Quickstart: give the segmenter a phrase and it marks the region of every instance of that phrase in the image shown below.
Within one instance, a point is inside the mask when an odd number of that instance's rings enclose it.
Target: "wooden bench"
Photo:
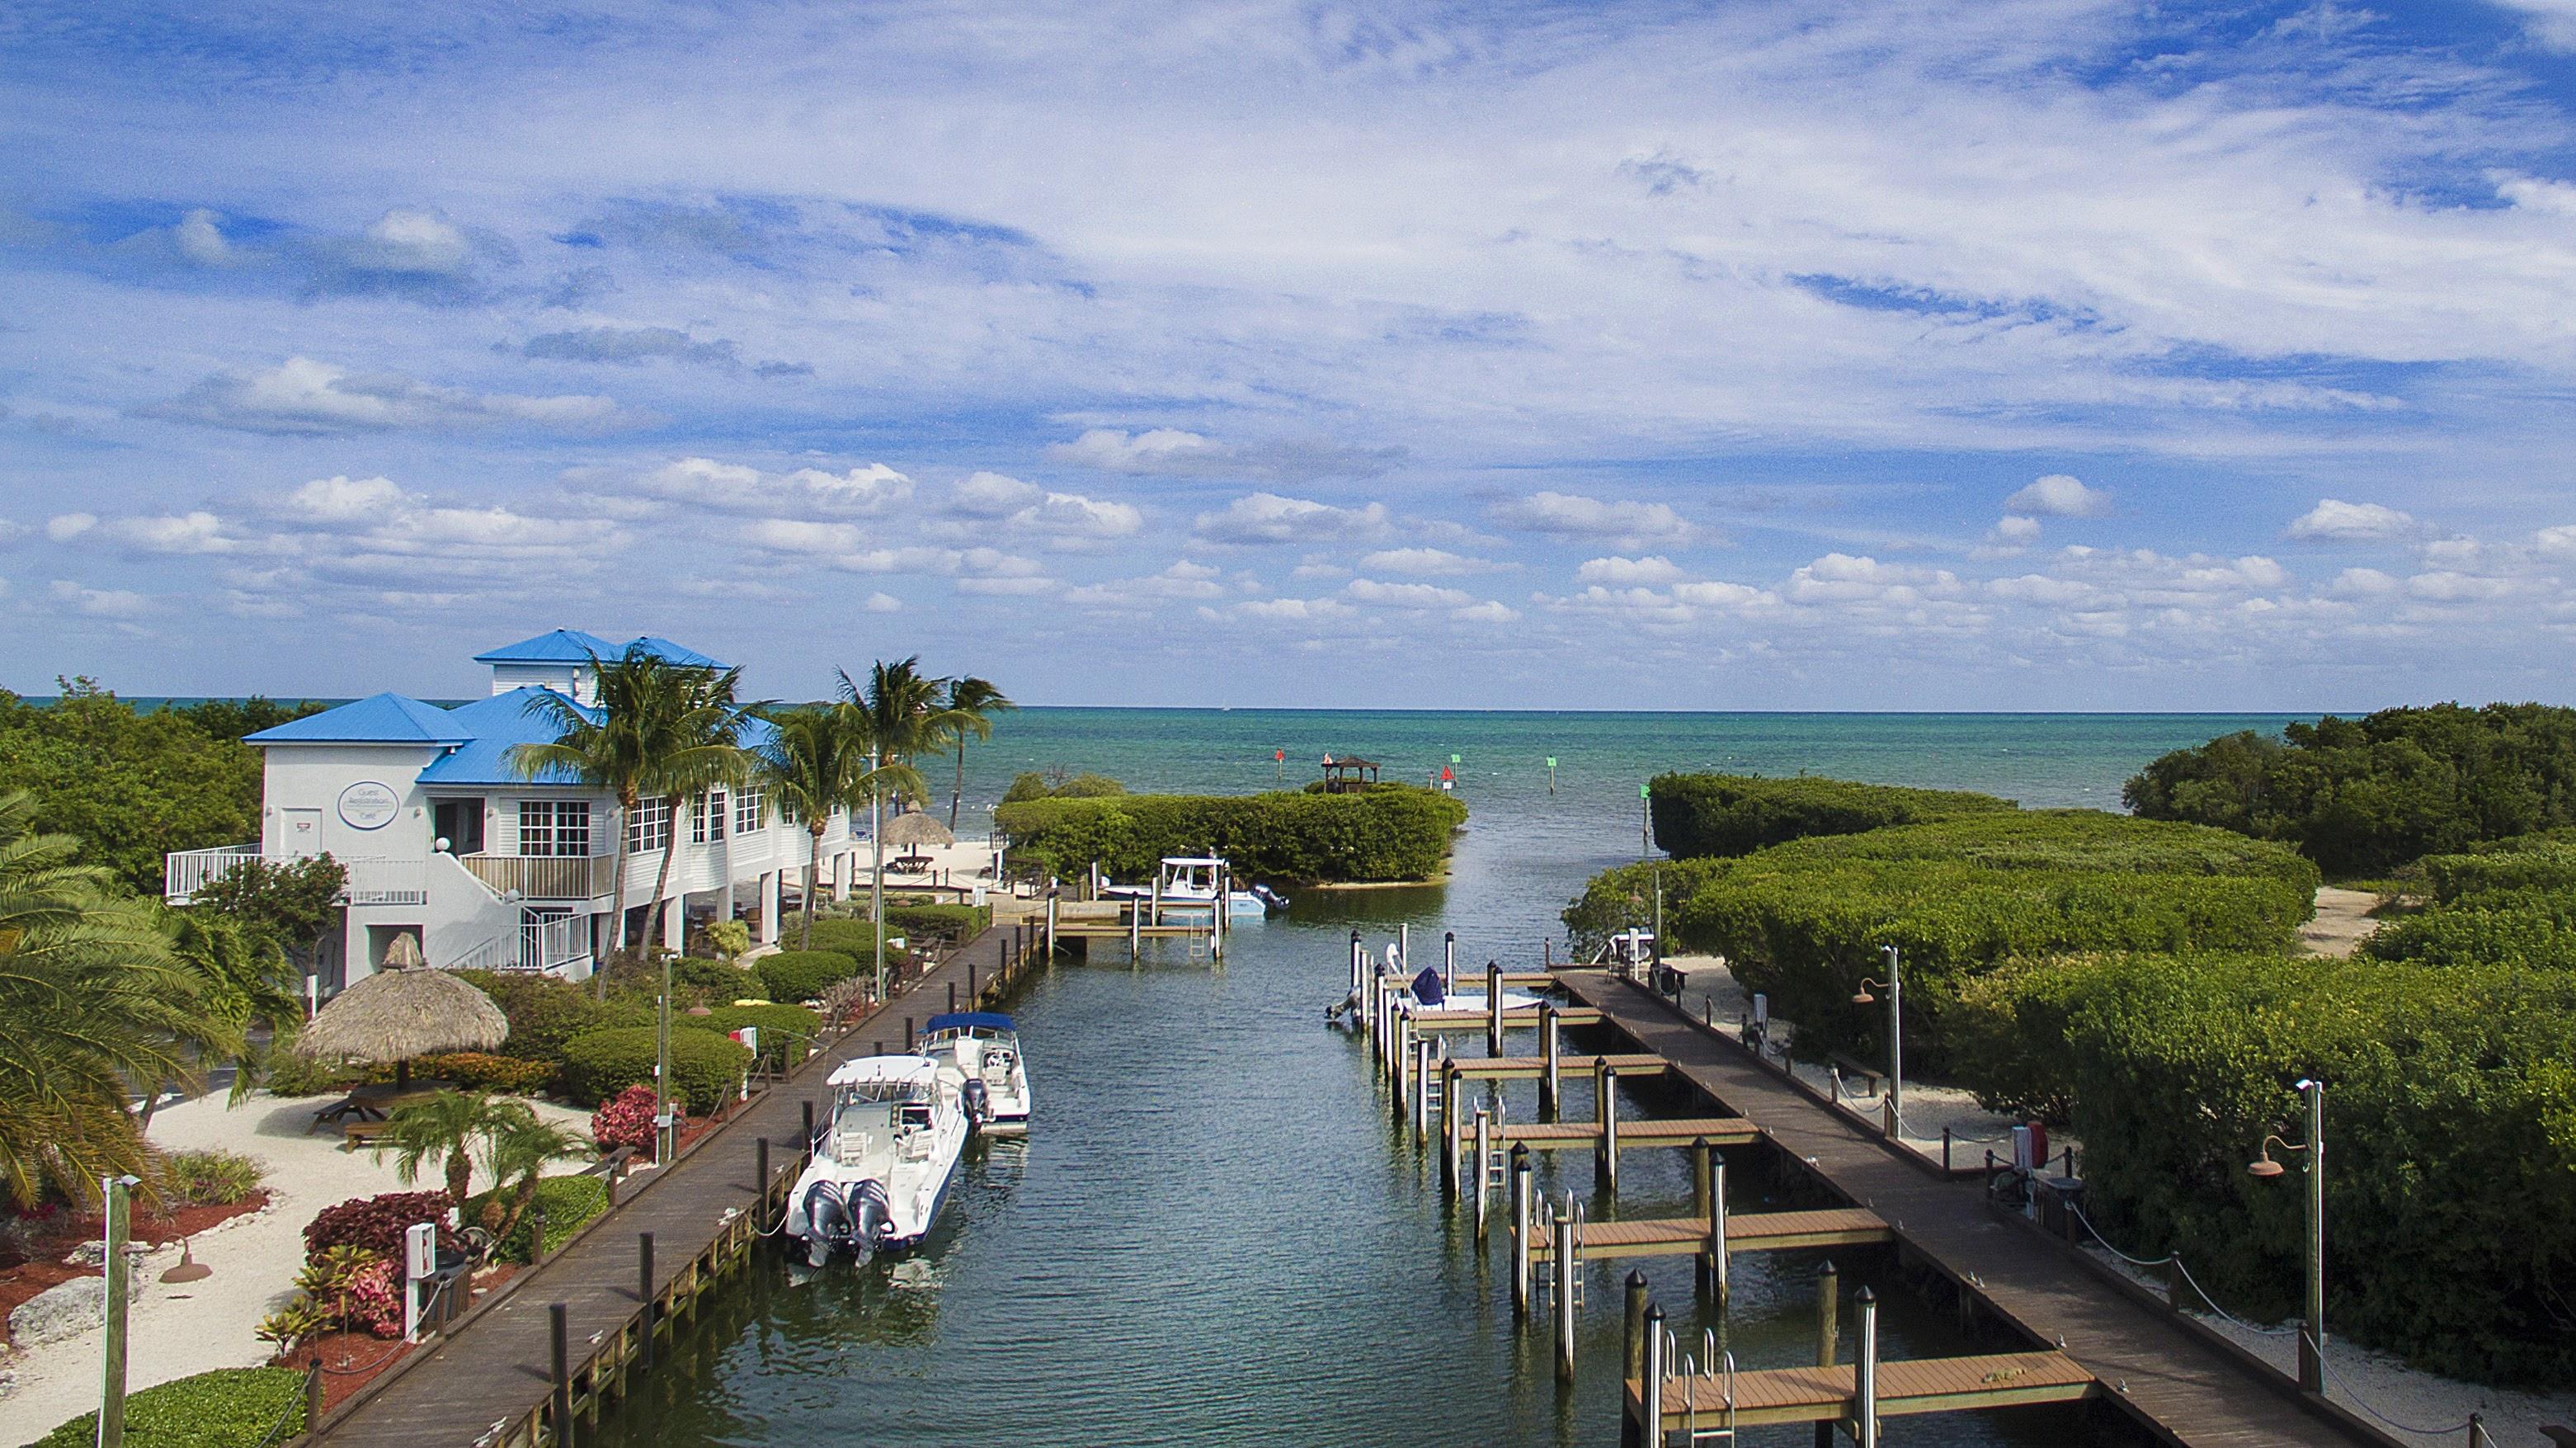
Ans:
[[[342,1149],[346,1152],[370,1141],[389,1130],[390,1122],[380,1119],[361,1119],[344,1121],[341,1128],[344,1139]]]
[[[1873,1098],[1877,1096],[1883,1073],[1877,1069],[1842,1053],[1831,1053],[1829,1059],[1845,1077],[1858,1077],[1864,1084],[1864,1094]]]

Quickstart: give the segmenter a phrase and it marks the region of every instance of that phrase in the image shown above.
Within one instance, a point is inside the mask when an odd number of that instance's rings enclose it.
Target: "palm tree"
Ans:
[[[740,741],[747,715],[735,696],[741,669],[680,668],[677,672],[669,738],[671,747],[661,755],[650,786],[667,800],[671,811],[647,929],[647,944],[660,940],[669,903],[668,884],[681,835],[683,821],[692,818],[707,794],[718,787],[737,787],[749,772],[749,758]]]
[[[551,743],[516,745],[507,754],[508,765],[524,779],[566,775],[614,795],[621,818],[612,824],[614,949],[622,955],[628,948],[625,877],[629,838],[626,822],[635,818],[647,797],[663,797],[667,809],[692,785],[702,789],[710,760],[706,750],[717,729],[711,711],[729,723],[737,673],[675,664],[638,644],[611,662],[592,658],[598,704],[587,707],[551,690],[532,694],[528,707],[555,725],[558,737]],[[666,849],[655,897],[666,887],[678,818],[675,810],[665,833]]]
[[[820,847],[835,809],[853,809],[874,790],[889,783],[919,785],[918,777],[887,779],[886,767],[871,768],[866,716],[853,702],[839,703],[774,711],[767,715],[776,730],[770,743],[752,752],[754,779],[783,809],[802,822],[809,835],[809,858],[804,883],[800,948],[809,949],[819,877]],[[909,776],[907,766],[891,766]]]
[[[485,1165],[495,1189],[482,1214],[481,1224],[497,1240],[507,1238],[535,1199],[544,1166],[585,1153],[588,1144],[570,1129],[541,1121],[528,1103],[515,1101],[496,1104],[493,1119],[484,1131]],[[530,1255],[532,1262],[543,1255],[543,1242],[534,1242]]]
[[[379,1157],[386,1148],[397,1150],[396,1171],[403,1184],[413,1183],[431,1159],[442,1159],[447,1194],[452,1204],[461,1209],[469,1199],[474,1149],[514,1106],[528,1111],[524,1103],[497,1103],[486,1094],[440,1091],[425,1099],[395,1108],[388,1116],[386,1129],[376,1143]]]
[[[102,1176],[149,1176],[152,1156],[128,1103],[128,1082],[188,1081],[188,1049],[218,1054],[239,1049],[237,1037],[198,1008],[199,983],[175,963],[155,905],[112,895],[110,870],[73,863],[80,842],[71,836],[33,832],[34,802],[24,791],[0,794],[0,1185],[20,1207],[33,1207],[51,1191],[81,1203],[94,1199]]]
[[[887,793],[919,803],[926,798],[926,786],[911,766],[913,756],[943,744],[954,721],[944,702],[945,681],[919,673],[917,654],[894,663],[878,660],[872,665],[868,682],[863,688],[843,670],[838,672],[842,704],[854,709],[869,751],[872,778],[868,789],[872,818],[871,919],[876,937],[874,987],[880,1000],[885,993],[882,808]]]
[[[239,923],[208,911],[170,912],[168,923],[175,959],[198,982],[200,1011],[240,1043],[227,1060],[235,1072],[229,1100],[235,1107],[248,1098],[267,1058],[289,1040],[303,1020],[304,1001],[295,988],[296,972],[277,941],[244,929]],[[248,1037],[254,1026],[266,1026],[271,1038],[266,1049],[252,1049]],[[152,1109],[147,1103],[143,1120],[148,1127]]]
[[[989,739],[993,728],[992,716],[1019,707],[989,681],[976,676],[960,676],[947,681],[943,710],[957,721],[950,727],[956,751],[956,773],[949,826],[953,834],[957,827],[961,806],[966,744],[970,735],[978,741]]]

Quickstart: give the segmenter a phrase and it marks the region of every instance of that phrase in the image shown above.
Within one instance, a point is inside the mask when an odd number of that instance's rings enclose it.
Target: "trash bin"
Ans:
[[[2037,1219],[2042,1229],[2072,1244],[2080,1242],[2081,1230],[2077,1216],[2084,1185],[2079,1177],[2039,1174],[2033,1178]]]

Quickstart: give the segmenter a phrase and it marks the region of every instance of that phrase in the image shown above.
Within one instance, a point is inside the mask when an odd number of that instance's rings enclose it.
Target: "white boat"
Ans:
[[[1220,875],[1230,871],[1226,861],[1215,857],[1163,857],[1155,885],[1109,885],[1102,888],[1103,897],[1157,902],[1166,915],[1206,915],[1212,911]],[[1233,918],[1264,918],[1273,899],[1285,906],[1285,898],[1258,886],[1228,889],[1228,913]]]
[[[1025,1134],[1031,1113],[1031,1096],[1024,1057],[1013,1017],[1000,1012],[951,1012],[930,1017],[918,1049],[939,1063],[943,1074],[956,1073],[968,1117],[978,1132],[995,1135]]]
[[[864,1057],[841,1064],[827,1079],[834,1092],[829,1119],[819,1134],[813,1159],[792,1190],[783,1232],[805,1242],[808,1263],[819,1268],[844,1249],[864,1261],[874,1254],[915,1245],[929,1232],[955,1180],[969,1131],[961,1084],[928,1055],[908,1054]]]
[[[1397,998],[1398,1009],[1408,1016],[1424,1011],[1469,1011],[1480,1014],[1490,1014],[1489,997],[1483,990],[1449,990],[1437,967],[1426,966],[1406,983],[1404,990]],[[1501,1006],[1505,1013],[1537,1010],[1542,1002],[1539,996],[1506,988],[1501,992]]]

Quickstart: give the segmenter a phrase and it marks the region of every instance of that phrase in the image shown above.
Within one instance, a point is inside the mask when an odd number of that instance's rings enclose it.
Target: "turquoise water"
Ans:
[[[922,1250],[899,1262],[801,1280],[768,1255],[688,1333],[673,1363],[603,1426],[606,1448],[652,1445],[1395,1444],[1606,1443],[1617,1431],[1618,1263],[1592,1267],[1575,1384],[1554,1382],[1547,1331],[1514,1328],[1503,1234],[1484,1244],[1442,1203],[1435,1161],[1397,1129],[1363,1043],[1320,1022],[1344,988],[1348,931],[1379,941],[1409,925],[1419,953],[1455,930],[1462,964],[1536,962],[1557,910],[1594,869],[1636,855],[1638,780],[1668,766],[1823,772],[1918,785],[1990,789],[2040,805],[2115,803],[2119,782],[2155,753],[2235,728],[2277,729],[2281,717],[1334,714],[1050,709],[1013,716],[971,757],[970,801],[990,800],[1018,768],[1111,772],[1139,788],[1251,790],[1274,780],[1273,749],[1288,749],[1303,780],[1322,750],[1365,752],[1396,776],[1425,777],[1452,753],[1474,816],[1444,885],[1300,894],[1288,916],[1244,927],[1222,971],[1168,943],[1132,962],[1117,948],[1043,972],[1016,999],[1039,1105],[1029,1138],[977,1146],[951,1207]],[[1654,1292],[1692,1344],[1716,1329],[1745,1369],[1811,1361],[1817,1251],[1744,1255],[1723,1318],[1696,1305],[1686,1258],[1647,1263]],[[2139,1442],[2107,1409],[2027,1409],[1888,1422],[1888,1443],[2006,1448]],[[1890,1357],[2002,1350],[2005,1339],[1968,1339],[1911,1290],[1884,1249],[1837,1253],[1844,1293],[1877,1290]],[[1689,1201],[1683,1153],[1638,1152],[1615,1200],[1594,1194],[1588,1156],[1545,1163],[1541,1186],[1591,1200],[1593,1217],[1681,1215]],[[1742,1211],[1822,1204],[1774,1194],[1761,1151],[1730,1153],[1730,1199]],[[1689,1115],[1698,1104],[1654,1084],[1623,1093],[1622,1114]],[[1747,1444],[1809,1444],[1801,1427],[1746,1433]],[[1532,1119],[1535,1083],[1511,1084],[1510,1115]],[[1589,1116],[1588,1084],[1569,1084],[1568,1118]],[[1560,759],[1554,796],[1542,761]]]

